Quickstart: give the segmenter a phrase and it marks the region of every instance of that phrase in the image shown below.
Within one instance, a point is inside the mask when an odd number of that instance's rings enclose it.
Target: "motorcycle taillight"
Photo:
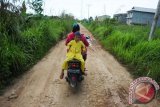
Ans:
[[[77,67],[77,65],[75,64],[70,65],[73,67]]]

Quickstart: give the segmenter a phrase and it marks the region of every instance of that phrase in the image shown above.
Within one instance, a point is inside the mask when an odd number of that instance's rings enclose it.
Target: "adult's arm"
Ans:
[[[65,42],[66,47],[69,42],[69,36],[68,34]]]
[[[69,52],[70,48],[72,45],[73,41],[70,41],[67,45],[67,52]]]

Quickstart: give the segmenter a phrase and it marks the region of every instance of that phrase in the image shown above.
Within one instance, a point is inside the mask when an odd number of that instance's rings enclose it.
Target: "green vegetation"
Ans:
[[[145,26],[131,26],[119,24],[114,20],[108,20],[108,19],[102,22],[95,21],[91,23],[84,23],[84,24],[95,36],[101,43],[104,47],[104,48],[108,50],[113,54],[115,55],[117,59],[118,59],[122,62],[128,65],[129,67],[134,69],[134,72],[130,72],[136,77],[143,76],[147,76],[151,77],[157,81],[160,82],[160,40],[158,36],[160,31],[160,28],[158,28],[155,34],[156,37],[157,38],[149,42],[148,40],[148,36],[150,28],[151,27]]]
[[[73,17],[70,16],[63,13],[63,16],[57,17],[59,16],[53,17],[43,16],[42,14],[34,15],[30,15],[26,14],[26,9],[24,1],[20,9],[15,6],[11,3],[3,1],[1,1],[0,8],[0,20],[0,73],[0,89],[4,88],[4,86],[10,84],[13,79],[14,78],[18,76],[30,68],[40,59],[45,55],[48,50],[67,34],[71,29],[73,21]]]

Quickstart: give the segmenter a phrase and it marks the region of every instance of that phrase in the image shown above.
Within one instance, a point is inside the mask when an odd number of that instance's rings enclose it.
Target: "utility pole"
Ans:
[[[43,15],[46,13],[44,12],[45,10],[45,2],[43,0]]]
[[[104,15],[106,15],[106,5],[104,5]]]
[[[159,1],[157,7],[157,8],[154,18],[151,28],[149,36],[149,40],[148,38],[149,41],[152,40],[153,36],[154,33],[156,28],[158,19],[160,14],[160,0]]]
[[[90,4],[86,5],[88,6],[88,20],[89,18],[89,9],[91,5]]]
[[[81,19],[83,19],[83,13],[82,15],[83,11],[83,0],[81,0]]]

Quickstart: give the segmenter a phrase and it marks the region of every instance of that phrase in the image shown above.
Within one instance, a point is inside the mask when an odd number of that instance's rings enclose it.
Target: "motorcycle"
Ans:
[[[72,59],[74,60],[68,61],[68,67],[66,80],[69,84],[70,86],[74,88],[78,86],[76,85],[84,79],[84,78],[82,74],[81,67],[81,62],[76,59]]]

